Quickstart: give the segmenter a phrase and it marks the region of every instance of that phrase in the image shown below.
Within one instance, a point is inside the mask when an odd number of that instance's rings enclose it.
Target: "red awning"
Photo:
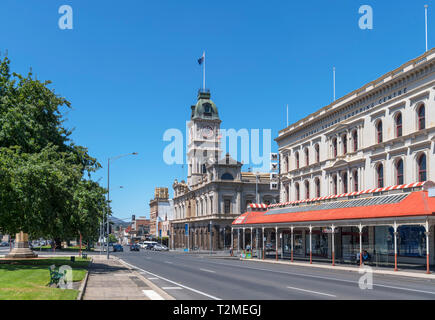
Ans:
[[[313,222],[339,220],[367,219],[401,217],[424,216],[435,216],[435,197],[428,197],[428,192],[423,190],[412,192],[406,195],[403,200],[393,203],[348,207],[318,210],[319,206],[315,204],[307,206],[282,208],[269,208],[269,210],[261,212],[248,212],[238,217],[233,223],[233,225],[242,225],[284,223]],[[338,201],[336,203],[342,203],[349,200]]]

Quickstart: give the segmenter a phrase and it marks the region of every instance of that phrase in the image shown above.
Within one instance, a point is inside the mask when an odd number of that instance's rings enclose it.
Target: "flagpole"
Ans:
[[[335,85],[335,67],[333,67],[333,98],[334,102],[336,100]]]
[[[203,89],[205,92],[205,69],[206,65],[205,52],[204,50],[203,55],[204,58],[203,65],[204,63],[203,68]]]
[[[426,5],[428,4],[424,5],[425,9],[425,32],[426,48],[426,53],[428,50],[428,44],[427,29],[427,23],[428,25],[427,18],[427,11],[428,5]]]
[[[287,128],[289,124],[288,119],[288,103],[287,106]]]

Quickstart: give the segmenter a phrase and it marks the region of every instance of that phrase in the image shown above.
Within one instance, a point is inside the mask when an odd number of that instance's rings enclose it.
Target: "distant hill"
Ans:
[[[126,227],[130,225],[131,222],[129,221],[125,221],[120,219],[113,216],[111,216],[110,218],[109,216],[109,221],[113,223],[116,227],[117,226],[121,225],[122,227]]]

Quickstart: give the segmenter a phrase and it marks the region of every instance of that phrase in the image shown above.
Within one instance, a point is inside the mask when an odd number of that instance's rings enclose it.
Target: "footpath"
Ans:
[[[108,261],[106,255],[93,255],[93,261],[89,271],[89,276],[87,284],[84,290],[83,300],[173,300],[174,298],[169,295],[139,273],[123,263],[118,257],[111,256]]]

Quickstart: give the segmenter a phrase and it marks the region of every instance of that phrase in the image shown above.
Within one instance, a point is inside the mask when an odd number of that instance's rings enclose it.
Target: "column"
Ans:
[[[278,231],[278,227],[275,228],[276,233],[275,231],[276,245],[276,261],[278,261],[278,250],[279,238]]]
[[[263,251],[262,257],[263,261],[265,258],[265,250],[264,237],[265,239],[264,232],[265,228],[263,226],[262,231],[262,253]]]
[[[425,226],[426,233],[425,231],[426,238],[426,256],[427,254],[426,261],[426,266],[427,264],[426,273],[429,274],[430,274],[430,266],[429,253],[430,253],[429,249],[430,245],[429,240],[430,231],[428,221],[426,221]]]
[[[243,228],[243,237],[242,250],[245,250],[246,246],[245,237],[246,232],[246,228]]]
[[[310,257],[310,264],[312,264],[312,226],[310,226],[309,229],[310,234],[309,239],[310,239],[309,243]]]
[[[251,253],[252,255],[253,247],[253,229],[251,226],[250,231],[250,243]]]
[[[333,224],[331,227],[332,231],[332,235],[331,233],[332,239],[332,245],[331,249],[332,261],[332,266],[335,266],[335,227]]]
[[[240,250],[240,228],[238,228],[237,243],[237,249],[238,247],[237,251],[239,254]]]
[[[398,227],[395,221],[393,226],[394,232],[394,248],[395,260],[395,264],[394,271],[398,271],[397,262],[397,236],[398,232],[397,231]]]
[[[363,261],[362,256],[362,234],[363,226],[361,224],[357,227],[359,227],[359,237],[360,247],[359,245],[360,249],[359,251],[360,257],[359,255],[360,262],[360,266],[362,266],[362,259]]]
[[[293,262],[293,258],[294,244],[294,228],[292,225],[291,230],[291,262]]]

